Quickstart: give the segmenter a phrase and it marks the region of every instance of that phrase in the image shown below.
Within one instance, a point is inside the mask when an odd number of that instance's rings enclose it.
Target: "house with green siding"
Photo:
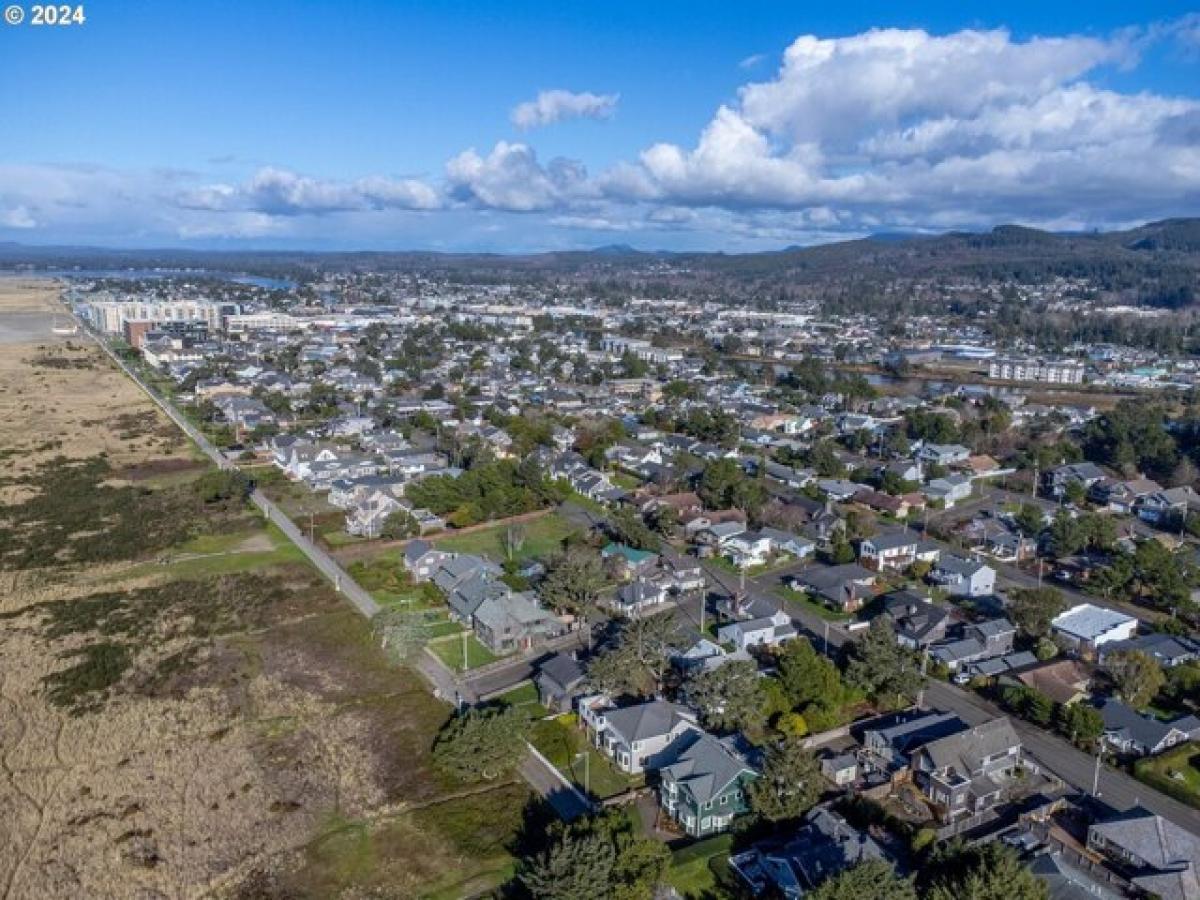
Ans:
[[[734,817],[748,811],[746,788],[759,774],[734,747],[730,739],[722,740],[708,734],[702,734],[676,757],[675,761],[660,770],[660,802],[662,809],[676,821],[690,837],[704,837],[728,830]]]

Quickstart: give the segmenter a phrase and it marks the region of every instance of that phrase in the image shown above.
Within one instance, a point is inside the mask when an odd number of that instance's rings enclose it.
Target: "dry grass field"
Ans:
[[[236,502],[202,500],[193,483],[209,472],[143,395],[81,338],[6,344],[0,354],[0,827],[0,898],[462,896],[493,887],[511,868],[508,846],[529,795],[521,784],[455,785],[429,767],[429,747],[448,710],[428,694],[416,675],[385,657],[366,623],[299,559],[294,549]],[[0,317],[52,311],[52,291],[0,282]]]

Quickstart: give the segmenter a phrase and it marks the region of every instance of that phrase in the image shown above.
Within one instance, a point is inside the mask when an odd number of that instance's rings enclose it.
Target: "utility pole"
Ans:
[[[1101,796],[1099,785],[1102,761],[1103,744],[1101,739],[1097,739],[1097,752],[1095,762],[1092,790],[1092,795],[1097,798]]]
[[[464,629],[462,633],[462,670],[465,675],[467,670],[468,648],[468,631]]]
[[[923,648],[920,672],[922,679],[926,678],[928,658],[928,644]],[[921,689],[918,694],[916,704],[918,709],[924,709],[924,704],[925,684],[923,679]]]
[[[830,624],[828,620],[824,620],[824,633],[823,640],[824,650],[823,648],[824,655],[829,656],[829,632]]]
[[[705,624],[706,602],[707,592],[703,588],[699,593],[699,623],[701,635],[703,636],[705,632]]]

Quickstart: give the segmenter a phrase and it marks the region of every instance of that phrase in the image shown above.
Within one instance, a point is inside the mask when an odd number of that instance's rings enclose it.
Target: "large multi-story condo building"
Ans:
[[[622,355],[628,353],[641,360],[655,364],[666,364],[672,362],[677,362],[683,359],[683,352],[676,349],[655,347],[650,340],[628,338],[612,335],[605,335],[602,346],[604,350],[610,353]]]
[[[169,322],[204,322],[210,331],[220,331],[223,327],[225,317],[239,313],[240,309],[237,303],[217,302],[202,300],[153,301],[125,300],[99,300],[86,302],[80,306],[80,312],[98,329],[109,334],[123,334],[125,321],[149,322],[156,325]]]
[[[1051,361],[1036,359],[1011,358],[992,359],[989,368],[989,377],[997,379],[1016,381],[1029,381],[1062,384],[1079,384],[1083,382],[1085,367],[1082,363],[1072,360]]]

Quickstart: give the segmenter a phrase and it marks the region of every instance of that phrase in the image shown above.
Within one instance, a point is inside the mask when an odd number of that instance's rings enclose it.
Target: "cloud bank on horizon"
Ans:
[[[193,172],[120,170],[103,166],[0,165],[0,232],[45,241],[57,234],[109,234],[122,242],[315,239],[332,228],[366,244],[431,228],[440,216],[459,230],[469,220],[501,235],[532,217],[576,246],[598,232],[640,235],[638,243],[667,246],[682,235],[707,235],[713,245],[760,246],[819,241],[883,230],[980,228],[1011,221],[1056,228],[1109,227],[1200,210],[1200,99],[1144,91],[1121,92],[1105,86],[1105,71],[1135,69],[1147,44],[1165,39],[1199,47],[1200,18],[1102,37],[1073,35],[1016,40],[1005,30],[964,30],[937,36],[920,30],[876,29],[845,37],[799,36],[787,47],[772,77],[743,84],[732,101],[718,105],[691,146],[647,140],[641,153],[591,172],[579,161],[561,156],[542,160],[530,140],[498,140],[491,148],[452,150],[440,176],[419,178],[370,174],[350,180],[296,173],[281,165],[263,166],[236,183]],[[599,129],[617,108],[617,94],[545,90],[510,110],[511,123],[524,133],[573,119],[591,119]]]

